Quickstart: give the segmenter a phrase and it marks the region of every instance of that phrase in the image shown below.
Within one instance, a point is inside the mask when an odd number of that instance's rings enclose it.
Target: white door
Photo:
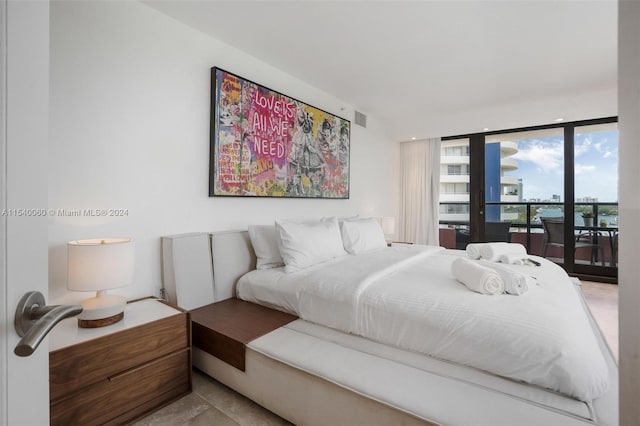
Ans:
[[[16,306],[25,292],[35,290],[48,296],[48,245],[47,216],[37,216],[37,209],[47,209],[48,197],[47,171],[48,155],[49,51],[49,0],[26,1],[16,0],[0,0],[0,24],[2,44],[0,63],[0,100],[1,104],[0,133],[0,206],[2,210],[0,236],[0,367],[0,424],[17,425],[45,425],[49,423],[48,354],[48,341],[44,341],[31,357],[19,357],[12,353],[19,339],[13,325]]]

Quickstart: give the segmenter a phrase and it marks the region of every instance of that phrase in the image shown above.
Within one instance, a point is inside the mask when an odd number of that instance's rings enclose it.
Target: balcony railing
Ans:
[[[486,217],[496,216],[501,219],[492,221],[511,222],[509,240],[521,243],[526,246],[529,254],[542,255],[542,247],[543,232],[541,217],[564,217],[564,203],[540,201],[541,202],[486,202]],[[605,264],[609,268],[617,268],[618,208],[618,202],[574,202],[574,226],[576,236],[582,233],[589,233],[593,237],[597,238],[602,247],[605,258],[598,261],[597,265]],[[464,239],[459,237],[469,230],[469,218],[456,215],[455,220],[440,220],[441,234],[441,245],[450,248],[463,248]],[[594,264],[587,250],[575,251],[574,260],[576,265],[583,264]],[[593,227],[586,227],[582,214],[589,212],[593,217]],[[560,258],[564,256],[557,247],[555,251],[549,249],[547,256]],[[469,205],[469,202],[442,202],[441,205]],[[491,213],[492,206],[500,211]]]

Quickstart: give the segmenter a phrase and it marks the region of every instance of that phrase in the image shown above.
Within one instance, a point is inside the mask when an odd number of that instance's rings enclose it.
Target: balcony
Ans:
[[[441,158],[440,162],[442,165],[459,164],[469,164],[470,162],[470,158],[467,154],[467,156],[450,156],[442,155]]]
[[[601,248],[595,260],[591,258],[592,253],[588,250],[578,250],[574,252],[573,258],[566,261],[573,265],[567,272],[599,277],[603,280],[616,283],[617,277],[617,270],[618,228],[617,221],[618,203],[574,203],[574,230],[573,235],[577,238],[587,238],[598,243]],[[540,217],[564,217],[564,203],[542,202],[503,202],[499,203],[487,203],[487,205],[501,205],[501,221],[511,222],[509,237],[510,241],[520,243],[526,247],[529,254],[541,256],[544,233],[541,224]],[[440,214],[440,233],[441,245],[447,248],[463,248],[459,237],[460,229],[469,229],[469,215],[450,215]],[[562,248],[550,247],[547,252],[547,258],[561,264],[565,265],[564,254]],[[594,217],[594,227],[585,226],[582,216],[582,212],[591,212]],[[445,204],[456,204],[454,201]]]
[[[441,203],[458,202],[469,203],[470,197],[471,196],[467,193],[441,193],[440,196]]]
[[[518,177],[508,176],[502,176],[500,180],[501,185],[505,185],[517,187],[519,184],[519,179]]]
[[[503,156],[508,156],[515,155],[518,151],[518,146],[516,142],[508,141],[504,141],[500,143],[500,150]]]
[[[519,196],[517,195],[501,195],[501,202],[506,203],[511,203],[518,202],[519,200]]]
[[[467,175],[441,175],[440,178],[440,183],[469,183],[470,181],[470,177],[467,173]]]
[[[500,166],[502,171],[513,171],[518,169],[518,162],[516,159],[510,158],[503,158],[502,157]]]

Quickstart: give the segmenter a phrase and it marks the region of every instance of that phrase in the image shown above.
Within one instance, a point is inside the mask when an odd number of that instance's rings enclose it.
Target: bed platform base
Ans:
[[[382,426],[395,425],[435,425],[339,386],[316,376],[294,368],[263,355],[249,348],[246,352],[246,371],[242,372],[219,359],[198,348],[193,348],[193,365],[200,370],[274,413],[297,425],[333,425],[337,426],[376,425]]]
[[[282,417],[298,425],[412,425],[416,424],[533,425],[614,425],[618,423],[617,402],[617,366],[592,317],[591,322],[610,366],[612,392],[595,402],[593,408],[597,417],[591,420],[520,400],[508,394],[491,391],[449,378],[450,383],[439,381],[438,375],[417,369],[400,374],[390,372],[392,361],[351,348],[333,347],[326,339],[309,340],[309,336],[292,337],[290,325],[282,327],[247,344],[245,350],[245,372],[241,371],[197,347],[193,347],[193,366]],[[235,284],[240,276],[255,268],[255,257],[246,230],[233,232],[181,234],[162,238],[163,284],[171,302],[189,310],[235,297]],[[406,408],[408,399],[421,414]],[[368,387],[360,387],[357,382],[373,385]]]

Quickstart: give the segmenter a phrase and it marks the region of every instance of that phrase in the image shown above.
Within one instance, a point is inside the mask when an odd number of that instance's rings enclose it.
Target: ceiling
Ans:
[[[379,120],[394,141],[492,130],[552,123],[557,118],[576,120],[617,115],[617,1],[337,1],[237,1],[148,0],[146,4],[188,25],[241,50],[352,105],[356,109]]]

